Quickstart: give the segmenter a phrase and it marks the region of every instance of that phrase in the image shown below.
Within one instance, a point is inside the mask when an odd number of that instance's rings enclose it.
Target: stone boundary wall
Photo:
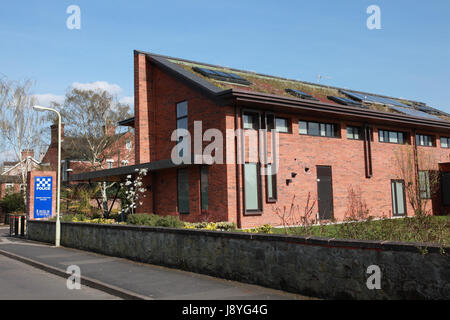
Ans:
[[[443,254],[438,246],[422,244],[422,249],[417,248],[420,244],[373,241],[361,241],[326,239],[322,238],[224,232],[121,225],[104,225],[84,223],[62,223],[61,232],[61,245],[134,260],[147,263],[167,266],[210,275],[269,287],[316,297],[336,299],[450,299],[450,248],[444,248],[447,254]],[[30,221],[28,227],[28,239],[44,242],[54,242],[55,222],[43,221]],[[367,274],[367,268],[372,265],[377,265],[381,270],[381,289],[368,289],[366,283],[371,274]],[[428,253],[424,254],[424,247]]]

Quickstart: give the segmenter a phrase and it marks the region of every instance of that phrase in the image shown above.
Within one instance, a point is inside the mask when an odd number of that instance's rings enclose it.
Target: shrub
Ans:
[[[236,228],[235,224],[231,222],[218,222],[216,223],[212,222],[186,223],[188,222],[184,223],[184,228],[189,229],[198,229],[211,230],[228,231],[235,230]]]
[[[244,232],[253,233],[260,233],[269,234],[273,233],[272,229],[274,228],[271,225],[267,224],[254,228],[250,229],[245,229],[241,230]]]
[[[160,216],[152,214],[130,214],[127,218],[127,224],[137,225],[154,226],[165,227],[180,228],[184,227],[184,223],[177,217],[173,216]]]
[[[21,193],[15,193],[7,195],[0,201],[0,206],[5,213],[21,212],[25,212],[25,204],[23,196]]]

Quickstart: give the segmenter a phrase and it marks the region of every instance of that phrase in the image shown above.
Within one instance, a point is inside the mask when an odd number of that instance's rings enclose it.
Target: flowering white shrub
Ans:
[[[125,188],[125,194],[127,202],[122,209],[122,213],[127,214],[134,214],[138,204],[142,206],[142,201],[139,200],[143,197],[144,199],[147,195],[143,194],[147,191],[142,182],[143,177],[147,175],[148,171],[147,169],[135,169],[137,174],[133,180],[133,175],[128,175],[125,182],[120,184],[121,188]]]

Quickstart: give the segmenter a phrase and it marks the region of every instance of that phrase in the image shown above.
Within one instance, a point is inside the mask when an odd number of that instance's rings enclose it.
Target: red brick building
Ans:
[[[150,172],[145,181],[148,195],[138,211],[163,215],[179,215],[184,221],[233,221],[240,227],[250,227],[263,224],[281,225],[283,210],[289,211],[292,204],[295,212],[302,216],[305,207],[310,207],[313,219],[326,221],[345,219],[350,205],[350,189],[356,190],[372,217],[414,215],[407,193],[411,185],[402,172],[406,170],[400,163],[407,163],[422,196],[427,203],[427,210],[434,214],[446,214],[450,212],[449,194],[441,193],[449,187],[439,185],[439,191],[430,190],[430,176],[439,169],[439,165],[450,161],[450,115],[419,102],[315,84],[148,53],[134,51],[135,117],[124,123],[135,128],[135,166],[78,176],[73,179],[102,179],[119,180],[137,168],[148,168]],[[218,129],[224,136],[223,164],[175,164],[172,160],[172,152],[178,141],[171,136],[176,128],[185,128],[194,136],[194,121],[201,121],[203,135],[209,129]],[[275,163],[249,158],[250,135],[260,129],[269,129],[257,135],[259,151],[266,151],[269,159],[273,153],[273,130],[279,133],[278,172],[273,175],[261,174],[260,169],[274,168]],[[204,136],[203,147],[207,147],[213,139]],[[245,163],[238,164],[242,153]],[[235,134],[236,129],[241,129],[243,133]]]
[[[21,191],[21,185],[26,182],[27,172],[31,171],[36,170],[40,167],[41,162],[34,158],[34,150],[23,150],[21,153],[21,161],[7,161],[3,163],[2,173],[0,171],[0,199],[4,198],[5,195],[9,193],[17,193]]]
[[[64,123],[61,126],[61,157],[62,165],[61,169],[63,181],[67,180],[69,175],[93,170],[92,165],[88,157],[90,151],[83,148],[88,148],[87,144],[80,138],[66,137],[64,133]],[[134,134],[132,129],[126,132],[116,133],[117,126],[110,126],[106,135],[113,137],[112,141],[103,154],[101,166],[104,168],[115,168],[123,166],[133,165],[135,156],[134,143]],[[56,171],[58,159],[58,125],[51,125],[51,142],[42,160],[42,164],[50,169]]]

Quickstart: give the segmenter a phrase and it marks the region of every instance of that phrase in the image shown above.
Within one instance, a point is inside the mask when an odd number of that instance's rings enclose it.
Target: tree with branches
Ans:
[[[114,147],[122,136],[115,134],[114,130],[118,121],[130,117],[130,106],[119,103],[116,96],[105,90],[83,90],[75,88],[70,88],[67,93],[63,105],[54,104],[54,106],[60,109],[62,118],[65,124],[65,131],[70,138],[65,141],[70,144],[71,149],[89,163],[91,169],[95,171],[102,170],[107,168],[107,160],[112,154],[116,152]],[[98,185],[101,196],[104,215],[108,215],[108,200],[107,191],[116,183],[99,182]]]
[[[27,173],[30,169],[31,164],[29,159],[23,159],[22,150],[35,150],[43,145],[42,136],[44,119],[41,113],[34,110],[33,107],[35,100],[31,92],[34,83],[29,80],[17,81],[12,81],[5,78],[0,79],[0,132],[1,136],[0,141],[3,151],[8,151],[13,153],[20,166],[21,185],[25,186],[27,181]],[[26,202],[26,197],[24,194],[24,199]]]

